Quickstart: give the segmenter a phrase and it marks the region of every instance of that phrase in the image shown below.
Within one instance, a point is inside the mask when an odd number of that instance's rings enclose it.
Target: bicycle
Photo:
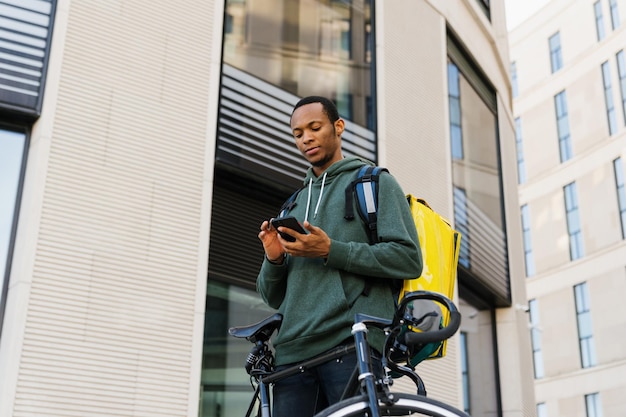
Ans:
[[[244,338],[255,344],[246,358],[245,368],[251,379],[256,381],[256,389],[245,417],[250,417],[257,402],[261,401],[256,416],[271,417],[271,409],[269,388],[272,383],[283,378],[294,375],[322,363],[339,358],[347,353],[357,352],[357,364],[350,380],[344,391],[341,401],[319,412],[315,417],[365,416],[370,417],[411,415],[418,416],[445,417],[469,417],[466,413],[437,400],[427,398],[424,383],[408,362],[408,355],[426,344],[446,340],[459,329],[461,316],[453,302],[441,294],[424,291],[409,292],[401,301],[392,320],[356,313],[352,332],[355,341],[355,345],[343,346],[327,353],[300,363],[280,371],[274,371],[274,357],[269,345],[269,340],[274,331],[278,330],[282,321],[282,315],[277,313],[255,324],[229,329],[230,335],[239,338]],[[450,319],[448,325],[435,331],[423,332],[406,331],[407,327],[415,324],[415,320],[407,308],[416,300],[430,300],[438,302],[450,312]],[[376,378],[372,370],[372,360],[366,334],[368,326],[382,329],[387,336],[381,360],[385,375],[381,378]],[[393,393],[389,390],[393,382],[388,370],[408,377],[416,384],[417,394]],[[399,351],[407,360],[406,366],[396,362],[392,357],[396,359]]]

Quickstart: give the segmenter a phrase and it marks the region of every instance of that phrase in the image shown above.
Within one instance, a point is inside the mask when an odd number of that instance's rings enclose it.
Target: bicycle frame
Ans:
[[[379,382],[373,371],[371,353],[366,335],[368,326],[377,327],[384,330],[387,335],[387,340],[381,361],[383,369],[388,368],[410,377],[417,387],[418,395],[426,396],[423,381],[413,369],[393,362],[389,357],[390,351],[393,341],[405,319],[403,312],[410,301],[417,299],[429,299],[443,304],[450,311],[450,323],[444,328],[426,333],[412,333],[406,336],[407,343],[416,344],[445,340],[454,334],[460,325],[460,314],[453,302],[440,294],[423,291],[408,294],[400,303],[397,312],[392,321],[357,313],[352,328],[352,334],[355,341],[354,345],[341,346],[331,351],[280,371],[273,371],[273,357],[266,345],[272,333],[279,328],[282,318],[281,314],[276,314],[254,325],[229,329],[229,333],[236,337],[245,338],[255,344],[246,361],[246,368],[249,374],[256,378],[258,384],[245,417],[250,417],[256,403],[260,401],[258,416],[271,417],[271,408],[269,390],[271,384],[283,378],[298,374],[306,370],[356,351],[357,363],[353,374],[343,394],[342,399],[355,395],[357,385],[361,393],[367,395],[371,417],[380,417],[378,406],[379,400],[390,405],[395,401],[394,396],[389,390],[392,381],[388,374]],[[263,362],[264,354],[270,360]]]

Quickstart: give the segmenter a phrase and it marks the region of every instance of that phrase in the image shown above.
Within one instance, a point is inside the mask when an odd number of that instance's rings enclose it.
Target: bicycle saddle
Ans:
[[[282,322],[283,316],[279,313],[275,313],[275,314],[257,323],[248,326],[232,327],[228,330],[230,335],[239,338],[245,338],[254,344],[258,341],[264,342],[267,341],[275,330],[279,329]]]

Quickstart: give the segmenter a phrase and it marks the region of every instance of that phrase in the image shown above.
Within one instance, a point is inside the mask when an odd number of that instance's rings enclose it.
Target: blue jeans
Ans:
[[[318,412],[339,401],[348,382],[357,364],[356,352],[352,352],[336,360],[329,361],[303,372],[276,382],[273,388],[273,398],[272,417],[311,417]],[[382,367],[380,363],[380,356],[372,351],[372,356],[378,359],[373,362],[375,376],[382,376]],[[293,365],[280,365],[276,370],[281,370]]]

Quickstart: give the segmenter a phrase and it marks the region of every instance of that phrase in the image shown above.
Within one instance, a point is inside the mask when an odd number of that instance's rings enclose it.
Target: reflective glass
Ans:
[[[597,1],[594,5],[595,18],[596,22],[596,28],[598,42],[605,38],[604,20],[603,22],[602,6],[600,1]]]
[[[3,294],[3,289],[8,277],[7,265],[14,224],[15,215],[16,199],[18,194],[21,174],[26,137],[24,133],[0,129],[0,277],[3,277],[3,286],[0,286],[0,294]],[[5,302],[5,299],[0,299],[0,314]]]
[[[372,1],[330,0],[227,0],[225,15],[227,30],[225,34],[223,54],[224,63],[244,71],[296,96],[322,95],[335,100],[342,116],[364,127],[374,124],[367,118],[376,114],[368,109],[368,97],[372,96],[372,50],[373,38],[371,17],[372,13]]]
[[[245,358],[253,345],[244,339],[239,339],[229,336],[228,329],[234,326],[241,326],[255,323],[273,314],[273,310],[265,305],[255,291],[249,290],[233,285],[210,281],[207,288],[206,315],[203,356],[203,367],[201,377],[201,393],[200,416],[244,416],[254,392],[244,368]]]

